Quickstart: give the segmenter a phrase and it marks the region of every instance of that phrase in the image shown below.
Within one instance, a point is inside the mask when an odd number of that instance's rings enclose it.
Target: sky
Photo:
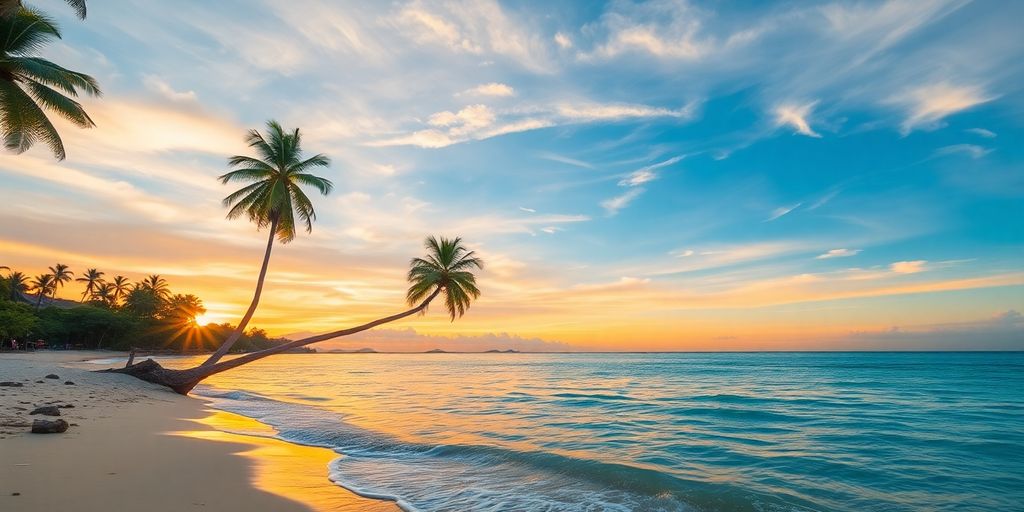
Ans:
[[[176,291],[201,296],[213,320],[237,322],[251,297],[266,238],[243,219],[228,221],[220,200],[234,189],[218,182],[230,155],[247,154],[244,134],[271,119],[302,130],[306,153],[326,153],[334,163],[321,173],[336,184],[332,195],[313,198],[318,215],[313,231],[274,249],[267,285],[253,324],[279,336],[348,326],[402,310],[408,259],[421,254],[425,235],[459,236],[487,262],[478,279],[483,295],[463,318],[452,323],[440,309],[372,333],[332,343],[327,348],[586,350],[849,350],[1024,349],[1024,47],[1017,20],[1024,19],[1024,2],[924,0],[861,2],[651,1],[574,2],[412,1],[378,2],[93,0],[83,22],[61,0],[32,1],[59,20],[65,37],[43,55],[99,79],[105,96],[82,100],[98,127],[86,130],[59,124],[69,157],[59,163],[43,148],[0,156],[0,263],[36,275],[57,262],[137,278],[159,272]],[[79,286],[68,286],[60,295],[78,298]]]

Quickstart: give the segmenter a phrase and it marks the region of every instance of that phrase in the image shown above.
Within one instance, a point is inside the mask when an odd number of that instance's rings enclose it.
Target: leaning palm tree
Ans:
[[[55,300],[55,295],[58,289],[66,283],[71,281],[74,274],[70,271],[68,266],[63,264],[58,263],[54,266],[49,267],[49,269],[54,278],[54,284],[55,284],[52,296]]]
[[[254,129],[247,136],[248,145],[255,150],[258,158],[242,155],[230,157],[229,164],[233,170],[218,178],[224,184],[234,181],[248,184],[224,198],[223,205],[230,208],[227,215],[230,220],[244,215],[259,228],[268,228],[268,240],[253,299],[238,325],[214,353],[202,364],[206,366],[214,364],[228,352],[244,331],[255,312],[260,299],[275,238],[285,245],[296,237],[297,220],[310,233],[316,216],[311,202],[301,187],[308,186],[327,196],[334,186],[328,179],[309,174],[313,168],[329,166],[330,159],[321,153],[304,160],[301,145],[301,136],[299,128],[287,133],[274,119],[267,122],[267,136]]]
[[[52,274],[42,274],[34,278],[30,284],[32,288],[37,294],[37,299],[35,307],[38,310],[41,305],[43,297],[48,296],[56,285]]]
[[[103,281],[102,277],[105,273],[94,268],[90,269],[87,269],[86,273],[82,276],[76,279],[74,281],[85,283],[86,288],[82,295],[82,298],[80,302],[84,302],[87,296],[91,296]]]
[[[93,96],[99,96],[101,92],[95,79],[85,74],[69,70],[35,55],[46,44],[61,37],[59,30],[53,20],[41,13],[28,8],[21,8],[12,16],[0,17],[0,124],[6,148],[20,154],[32,147],[37,140],[46,144],[58,160],[63,160],[66,155],[63,143],[56,129],[44,112],[44,107],[80,127],[89,128],[96,125],[75,99],[81,91]]]
[[[428,237],[425,242],[428,253],[425,258],[413,258],[407,277],[410,284],[406,297],[409,304],[415,306],[403,312],[366,323],[362,325],[280,344],[271,348],[242,355],[226,361],[181,370],[165,368],[151,359],[123,368],[104,371],[128,374],[146,381],[166,386],[181,394],[187,394],[200,382],[210,376],[269,356],[323,341],[353,334],[414,315],[424,313],[434,299],[443,294],[445,307],[452,320],[462,316],[469,307],[472,301],[480,296],[473,270],[483,269],[483,263],[473,252],[466,249],[459,238],[452,239]]]
[[[113,288],[113,304],[117,304],[128,292],[131,286],[127,278],[121,275],[115,276],[111,284]]]
[[[22,0],[0,0],[0,17],[5,17],[15,15],[22,7]],[[81,19],[85,19],[87,7],[85,0],[65,0],[76,12],[77,16]]]

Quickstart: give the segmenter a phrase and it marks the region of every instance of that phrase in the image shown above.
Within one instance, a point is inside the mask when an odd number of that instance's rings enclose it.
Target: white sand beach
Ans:
[[[326,464],[337,455],[329,450],[299,446],[274,439],[230,434],[217,429],[243,425],[246,432],[261,427],[251,419],[209,409],[202,400],[184,397],[124,375],[102,374],[67,366],[77,361],[112,356],[109,352],[0,353],[0,381],[20,382],[22,387],[0,387],[0,509],[6,512],[146,510],[154,512],[192,510],[235,511],[320,511],[324,510],[397,511],[393,503],[364,499],[328,482]],[[37,406],[60,405],[60,417],[72,425],[66,432],[58,434],[30,434],[30,425],[35,418],[57,419],[28,413]],[[59,379],[44,378],[49,374],[59,375]]]

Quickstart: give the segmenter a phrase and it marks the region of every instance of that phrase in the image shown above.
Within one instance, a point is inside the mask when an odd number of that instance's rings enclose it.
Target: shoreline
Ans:
[[[203,399],[184,397],[125,375],[93,373],[74,364],[111,356],[111,352],[45,351],[0,354],[0,380],[22,382],[24,387],[0,387],[0,505],[4,511],[71,510],[85,511],[126,510],[178,511],[191,509],[301,512],[338,511],[400,511],[393,502],[363,498],[329,481],[327,464],[339,456],[331,450],[289,443],[273,437],[273,429],[253,419],[214,409]],[[28,434],[32,419],[48,417],[28,415],[32,408],[50,403],[75,406],[61,409],[61,418],[73,425],[63,434]],[[50,373],[60,375],[60,379],[43,378]]]

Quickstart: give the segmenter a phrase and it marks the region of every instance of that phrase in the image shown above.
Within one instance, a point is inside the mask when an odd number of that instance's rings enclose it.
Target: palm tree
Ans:
[[[27,8],[21,8],[14,16],[0,17],[0,123],[6,148],[18,153],[26,152],[38,139],[46,144],[58,160],[63,160],[66,155],[63,143],[57,131],[44,112],[44,107],[82,128],[89,128],[96,125],[75,99],[81,91],[93,96],[100,96],[101,92],[95,79],[85,74],[69,70],[35,55],[45,44],[61,37],[59,30],[53,20],[41,13]]]
[[[66,282],[70,282],[73,276],[73,272],[69,271],[69,266],[58,263],[54,266],[50,266],[49,269],[54,278],[54,290],[52,296],[55,300],[55,295],[59,287],[62,287]]]
[[[113,303],[116,304],[125,296],[130,289],[131,286],[127,278],[121,275],[117,275],[112,281],[113,291]]]
[[[428,237],[425,242],[428,253],[426,257],[412,259],[407,277],[410,283],[406,296],[410,304],[420,301],[415,307],[400,313],[372,321],[359,326],[335,331],[285,343],[261,351],[248,353],[227,361],[180,370],[164,368],[151,359],[124,368],[107,371],[132,375],[140,379],[166,386],[181,394],[187,394],[201,381],[213,375],[269,356],[315,343],[364,331],[374,327],[425,312],[432,301],[439,295],[445,294],[445,306],[452,320],[463,315],[480,293],[472,270],[483,268],[483,262],[463,246],[460,238],[451,239]]]
[[[16,271],[12,271],[8,276],[7,280],[11,290],[11,300],[22,300],[22,294],[28,291],[30,287],[29,279],[28,276],[21,272]]]
[[[112,283],[101,282],[92,293],[90,300],[99,301],[110,306],[114,301],[114,287]]]
[[[168,282],[161,276],[157,274],[149,275],[136,285],[136,288],[140,288],[152,292],[159,300],[165,300],[170,297],[171,294]]]
[[[303,160],[299,128],[287,133],[274,119],[267,122],[267,137],[254,129],[249,132],[246,141],[254,149],[259,158],[238,155],[230,158],[229,163],[233,170],[219,177],[223,185],[233,181],[250,183],[224,198],[223,205],[230,208],[226,217],[233,219],[244,215],[259,228],[268,228],[269,233],[262,265],[251,304],[236,328],[203,365],[212,365],[227,353],[244,331],[258,306],[268,267],[275,237],[283,244],[292,241],[296,235],[296,215],[309,233],[316,216],[312,203],[303,191],[302,186],[312,187],[325,196],[334,188],[330,180],[308,173],[315,167],[327,167],[331,161],[322,153]]]
[[[35,308],[38,310],[40,306],[43,297],[49,295],[55,286],[54,276],[50,274],[42,274],[34,278],[31,283],[32,289],[36,291],[37,295],[37,300]]]
[[[7,17],[15,14],[22,8],[22,4],[21,0],[0,0],[0,17]],[[77,16],[81,19],[86,19],[86,4],[85,0],[65,0],[76,12]]]
[[[84,282],[86,287],[82,295],[82,298],[80,302],[84,302],[87,297],[92,295],[102,282],[102,277],[105,273],[93,268],[87,269],[86,273],[81,277],[74,280],[77,282]]]

